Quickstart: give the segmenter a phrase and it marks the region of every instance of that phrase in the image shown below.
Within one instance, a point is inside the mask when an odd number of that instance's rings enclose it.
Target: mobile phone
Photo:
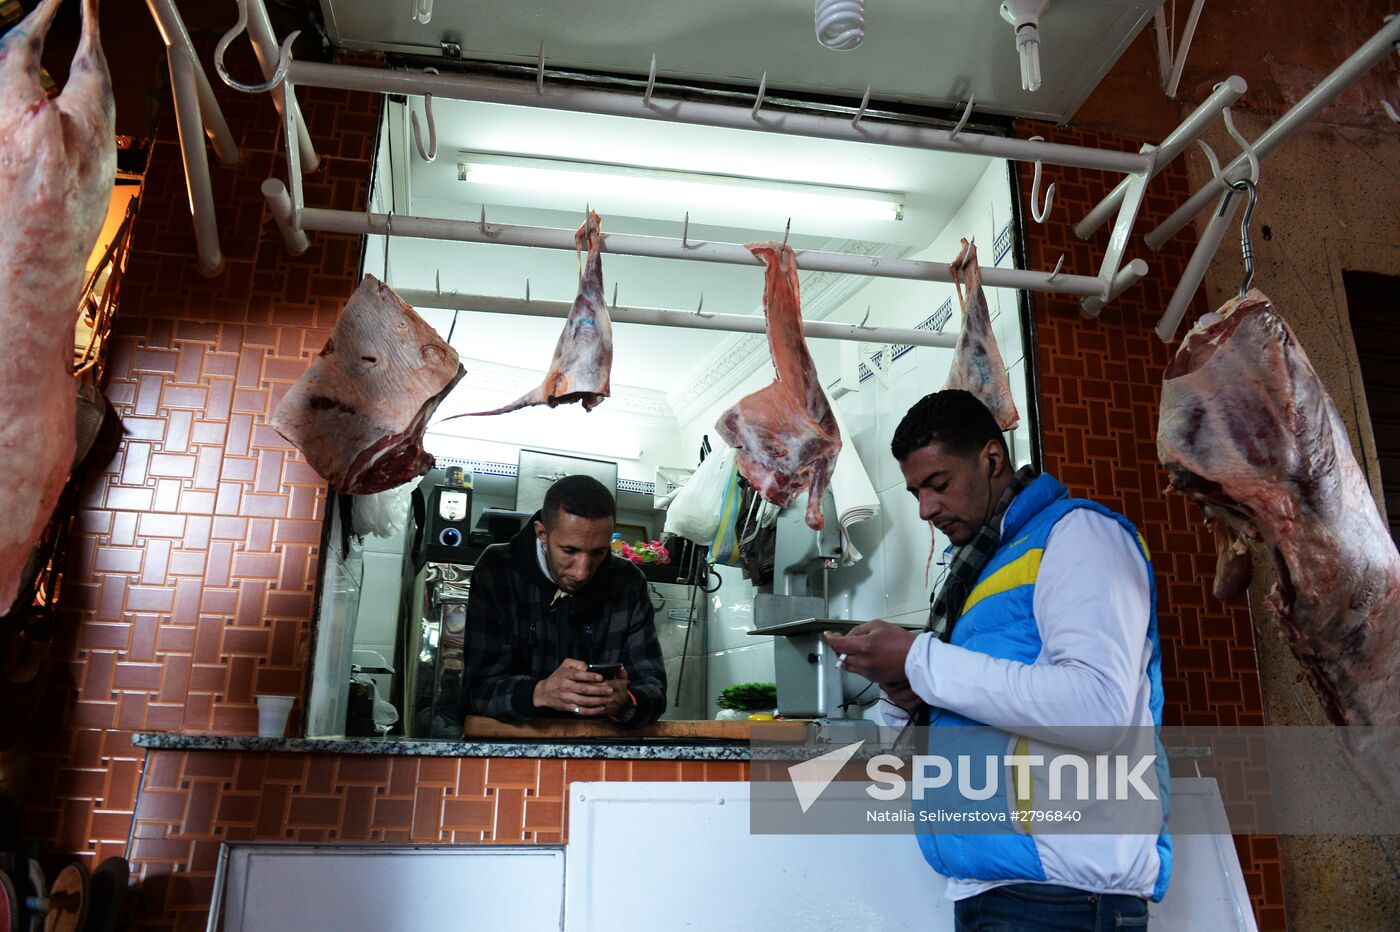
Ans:
[[[601,663],[597,664],[590,664],[587,668],[589,672],[601,674],[605,680],[617,679],[621,674],[624,666],[620,663]]]

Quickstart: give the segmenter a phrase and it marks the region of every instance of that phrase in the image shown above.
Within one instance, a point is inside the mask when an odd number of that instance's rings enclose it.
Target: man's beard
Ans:
[[[549,573],[556,586],[562,591],[570,595],[577,594],[587,582],[586,579],[581,585],[571,586],[564,581],[564,575],[556,565],[552,552],[546,541],[544,554]]]

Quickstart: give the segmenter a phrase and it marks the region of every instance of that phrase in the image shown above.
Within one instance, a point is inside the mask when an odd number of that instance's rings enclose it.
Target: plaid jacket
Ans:
[[[531,520],[509,543],[492,545],[484,551],[473,569],[466,621],[462,681],[462,712],[510,722],[566,714],[533,706],[535,684],[552,674],[563,660],[573,658],[589,663],[623,663],[637,705],[623,711],[620,725],[637,728],[655,721],[666,708],[666,679],[663,658],[654,627],[654,612],[645,579],[635,564],[610,554],[588,584],[577,595],[555,598],[558,588],[541,572]]]

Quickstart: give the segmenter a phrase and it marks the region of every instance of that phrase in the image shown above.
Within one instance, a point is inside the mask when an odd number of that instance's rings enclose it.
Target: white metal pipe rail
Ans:
[[[692,100],[667,100],[653,95],[648,102],[641,93],[545,83],[542,91],[535,84],[497,76],[424,73],[292,60],[287,79],[297,85],[370,92],[417,95],[589,113],[916,148],[1128,173],[1148,172],[1153,160],[1147,155],[965,132],[956,133],[939,128],[863,120],[854,122],[847,116],[768,110]]]
[[[1162,342],[1169,343],[1173,341],[1188,307],[1203,279],[1209,265],[1230,226],[1242,198],[1238,197],[1231,191],[1222,196],[1219,206],[1204,230],[1176,288],[1162,316],[1154,328],[1157,335]]]
[[[395,289],[398,296],[413,307],[562,318],[567,317],[573,306],[571,302],[475,295],[415,289]],[[763,315],[714,313],[643,307],[609,307],[609,316],[614,323],[629,323],[670,327],[761,334],[767,331]],[[909,328],[865,327],[855,324],[824,321],[803,321],[806,338],[950,348],[956,344],[957,334]]]
[[[212,277],[223,271],[224,263],[218,233],[207,154],[201,128],[200,112],[196,83],[199,67],[192,54],[177,46],[169,46],[166,51],[172,82],[172,94],[175,105],[177,129],[181,147],[196,245],[197,259],[196,268],[201,275]]]
[[[574,230],[497,224],[462,221],[303,207],[296,212],[302,229],[357,235],[385,235],[479,243],[487,243],[575,251]],[[631,234],[603,233],[600,250],[612,254],[690,260],[739,265],[761,266],[762,262],[740,244],[683,242],[679,239]],[[947,263],[873,257],[809,250],[797,250],[798,265],[802,270],[951,283],[954,279]],[[1037,271],[984,267],[981,272],[984,285],[1085,296],[1105,294],[1107,289],[1098,277],[1075,275],[1052,276]]]
[[[1381,29],[1258,137],[1251,145],[1256,156],[1261,159],[1286,140],[1330,103],[1358,78],[1391,52],[1392,47],[1400,38],[1400,15],[1386,21]],[[1247,158],[1242,154],[1231,161],[1218,177],[1213,176],[1164,222],[1146,235],[1145,241],[1149,248],[1156,251],[1185,226],[1203,208],[1223,193],[1226,184],[1246,177],[1248,171]]]
[[[193,71],[193,88],[198,104],[197,113],[201,118],[203,132],[208,138],[222,164],[227,167],[235,166],[241,157],[237,145],[218,105],[207,77],[201,68],[195,67]],[[198,62],[189,34],[172,0],[147,0],[147,5],[169,54],[171,49],[178,49],[185,53],[192,62]]]
[[[1241,76],[1233,75],[1220,84],[1213,93],[1157,146],[1151,148],[1157,158],[1151,177],[1155,177],[1187,147],[1205,131],[1223,109],[1234,104],[1247,90],[1247,83]],[[1081,240],[1086,240],[1112,217],[1113,213],[1121,204],[1130,179],[1124,179],[1075,226],[1075,233]]]
[[[265,7],[262,3],[247,4],[249,9],[248,34],[261,70],[265,79],[272,79],[279,62],[280,50]],[[300,157],[306,172],[316,171],[319,161],[294,94],[288,95],[285,102],[282,94],[275,93],[271,96],[280,116],[289,105],[293,111]]]

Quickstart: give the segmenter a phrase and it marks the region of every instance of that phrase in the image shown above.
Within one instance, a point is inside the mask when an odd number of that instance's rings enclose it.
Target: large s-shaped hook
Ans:
[[[237,36],[247,30],[248,19],[247,0],[239,0],[239,15],[236,25],[221,38],[216,47],[214,55],[215,67],[220,77],[228,86],[246,93],[259,93],[272,90],[282,83],[286,76],[291,58],[291,47],[301,31],[291,32],[283,42],[280,49],[277,66],[272,76],[264,82],[257,84],[246,84],[238,81],[231,76],[224,63],[224,56],[229,46]]]
[[[1043,162],[1037,159],[1034,164],[1034,170],[1030,205],[1033,218],[1037,223],[1043,223],[1049,215],[1052,207],[1055,188],[1055,184],[1051,183],[1045,191],[1045,197],[1043,206],[1040,205],[1040,190]],[[1031,136],[1028,141],[1044,141],[1042,136]]]
[[[428,146],[424,147],[422,140],[419,122],[417,116],[410,107],[409,111],[411,128],[414,143],[421,160],[430,163],[434,161],[437,153],[437,140],[435,123],[432,106],[433,98],[431,93],[424,93],[424,99],[427,126]],[[424,73],[439,74],[438,69],[429,67],[424,69]]]

